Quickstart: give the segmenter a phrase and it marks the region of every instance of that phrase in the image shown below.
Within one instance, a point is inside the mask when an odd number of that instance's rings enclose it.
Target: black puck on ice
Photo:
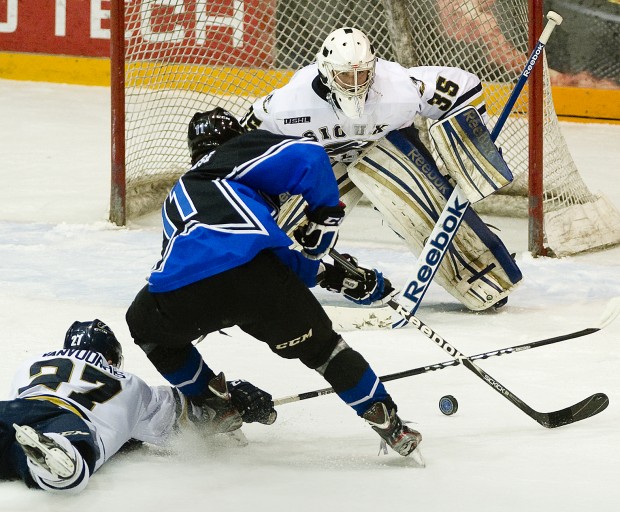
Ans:
[[[458,403],[455,397],[451,395],[444,395],[439,401],[439,408],[441,412],[445,415],[452,415],[456,413],[458,409]]]

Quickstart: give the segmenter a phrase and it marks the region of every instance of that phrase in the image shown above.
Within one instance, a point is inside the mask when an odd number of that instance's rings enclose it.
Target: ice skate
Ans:
[[[22,426],[13,423],[16,434],[16,439],[19,444],[30,461],[36,465],[48,471],[53,475],[61,479],[67,479],[71,477],[75,474],[75,462],[68,452],[54,440],[31,427],[26,425]]]
[[[211,393],[208,397],[194,397],[190,399],[188,418],[206,434],[214,434],[234,431],[240,428],[243,422],[241,415],[233,405],[231,401],[231,397],[228,391],[227,384],[223,373],[221,373],[210,380],[208,387]]]
[[[414,452],[423,438],[420,433],[404,425],[396,413],[394,408],[390,408],[389,414],[385,403],[381,402],[375,402],[362,416],[372,427],[379,435],[387,445],[402,456],[408,456]]]

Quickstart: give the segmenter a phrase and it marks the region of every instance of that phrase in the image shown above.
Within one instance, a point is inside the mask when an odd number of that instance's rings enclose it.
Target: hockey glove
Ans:
[[[302,254],[308,258],[314,260],[322,259],[336,243],[338,235],[338,229],[344,218],[344,203],[340,202],[337,206],[329,207],[327,206],[318,208],[313,211],[306,211],[308,222],[295,230],[294,235],[295,240],[302,246]]]
[[[231,398],[232,403],[239,412],[244,422],[247,423],[258,422],[263,424],[270,425],[276,421],[277,415],[271,395],[245,380],[234,380],[227,383]]]
[[[331,291],[342,293],[344,297],[360,305],[380,305],[385,303],[397,293],[388,279],[383,277],[383,274],[375,269],[368,269],[358,266],[356,259],[347,254],[341,255],[350,261],[358,270],[363,276],[350,273],[343,265],[336,261],[334,265],[322,262],[326,270],[317,276],[317,282],[321,287]]]

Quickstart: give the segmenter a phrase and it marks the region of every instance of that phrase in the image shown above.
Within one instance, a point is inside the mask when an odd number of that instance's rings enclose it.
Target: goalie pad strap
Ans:
[[[473,274],[471,278],[469,278],[467,282],[470,284],[479,279],[480,279],[489,272],[495,268],[495,263],[491,263],[485,268],[476,274]]]

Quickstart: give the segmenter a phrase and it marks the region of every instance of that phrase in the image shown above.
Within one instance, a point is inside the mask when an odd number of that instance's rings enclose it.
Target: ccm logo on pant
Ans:
[[[276,349],[280,350],[285,348],[292,347],[305,341],[311,337],[312,335],[312,330],[311,328],[308,332],[301,336],[292,340],[285,342],[276,345]]]

